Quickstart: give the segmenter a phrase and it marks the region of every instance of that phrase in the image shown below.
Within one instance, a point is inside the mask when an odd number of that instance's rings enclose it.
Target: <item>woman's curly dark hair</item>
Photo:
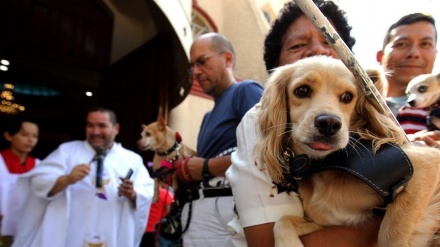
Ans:
[[[297,4],[293,0],[285,4],[278,17],[274,22],[265,39],[264,46],[264,57],[266,68],[268,72],[277,67],[281,50],[281,41],[287,30],[291,24],[304,14]],[[350,36],[350,33],[352,28],[348,23],[346,16],[346,12],[340,9],[334,2],[325,0],[313,0],[313,1],[323,14],[325,16],[332,21],[336,30],[342,39],[351,50],[356,41],[355,38]]]

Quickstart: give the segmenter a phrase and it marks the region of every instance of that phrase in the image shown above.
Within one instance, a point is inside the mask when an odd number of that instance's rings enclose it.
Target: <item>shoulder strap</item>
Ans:
[[[413,174],[413,167],[411,162],[404,151],[397,145],[389,143],[383,144],[375,154],[373,152],[373,146],[372,142],[361,139],[357,139],[350,144],[344,149],[333,153],[321,161],[314,161],[315,165],[311,166],[312,168],[308,174],[330,169],[336,169],[348,172],[366,183],[378,193],[387,198],[389,202],[393,201],[396,195],[407,185]]]

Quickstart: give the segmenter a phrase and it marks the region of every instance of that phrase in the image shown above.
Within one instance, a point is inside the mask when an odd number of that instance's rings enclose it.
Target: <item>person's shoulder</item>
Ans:
[[[81,145],[85,142],[83,141],[78,140],[75,140],[66,142],[60,144],[59,147],[61,149],[67,149],[72,147],[73,146]]]
[[[85,141],[81,141],[75,140],[73,141],[63,142],[46,157],[42,160],[42,162],[46,161],[49,157],[55,157],[59,158],[61,156],[71,156],[75,153],[80,152],[82,152],[83,148],[85,145]]]
[[[253,107],[249,109],[243,117],[241,121],[242,122],[246,124],[253,123],[255,122],[261,107],[261,103],[257,103],[257,104],[253,106]]]
[[[250,96],[258,98],[261,97],[263,90],[263,89],[262,85],[255,81],[251,80],[245,80],[235,83],[236,88],[235,93],[243,95],[250,95]]]
[[[137,153],[132,150],[128,149],[124,147],[123,147],[121,143],[116,143],[115,141],[115,144],[117,148],[118,152],[121,152],[126,154],[127,155],[138,158],[142,159],[141,158],[141,156]]]
[[[173,196],[173,194],[167,189],[160,187],[159,190],[160,196],[164,196],[162,197],[169,196]]]
[[[236,84],[240,87],[255,87],[263,89],[261,88],[263,88],[261,84],[256,81],[248,79],[246,80],[241,81],[237,83]]]

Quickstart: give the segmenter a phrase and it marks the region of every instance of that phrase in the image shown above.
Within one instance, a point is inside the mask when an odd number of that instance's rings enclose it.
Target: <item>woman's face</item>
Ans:
[[[12,151],[18,154],[27,154],[31,152],[36,145],[38,141],[39,135],[39,129],[37,125],[31,122],[23,122],[19,131],[13,135],[8,134],[6,131],[5,136],[6,140],[7,140],[11,143],[11,147]]]
[[[290,25],[290,26],[282,39],[282,45],[279,60],[279,66],[280,66],[292,63],[304,58],[316,55],[323,55],[330,56],[335,58],[339,58],[337,54],[333,49],[327,42],[320,32],[307,17],[303,15]]]

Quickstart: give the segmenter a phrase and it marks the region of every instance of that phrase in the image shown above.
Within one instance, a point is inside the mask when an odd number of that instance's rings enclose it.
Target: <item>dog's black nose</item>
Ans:
[[[407,102],[409,105],[414,107],[416,102],[415,100],[411,100]]]
[[[328,115],[322,114],[315,117],[314,124],[315,126],[323,136],[331,136],[335,134],[341,129],[342,125],[341,119],[338,117],[334,115]]]

